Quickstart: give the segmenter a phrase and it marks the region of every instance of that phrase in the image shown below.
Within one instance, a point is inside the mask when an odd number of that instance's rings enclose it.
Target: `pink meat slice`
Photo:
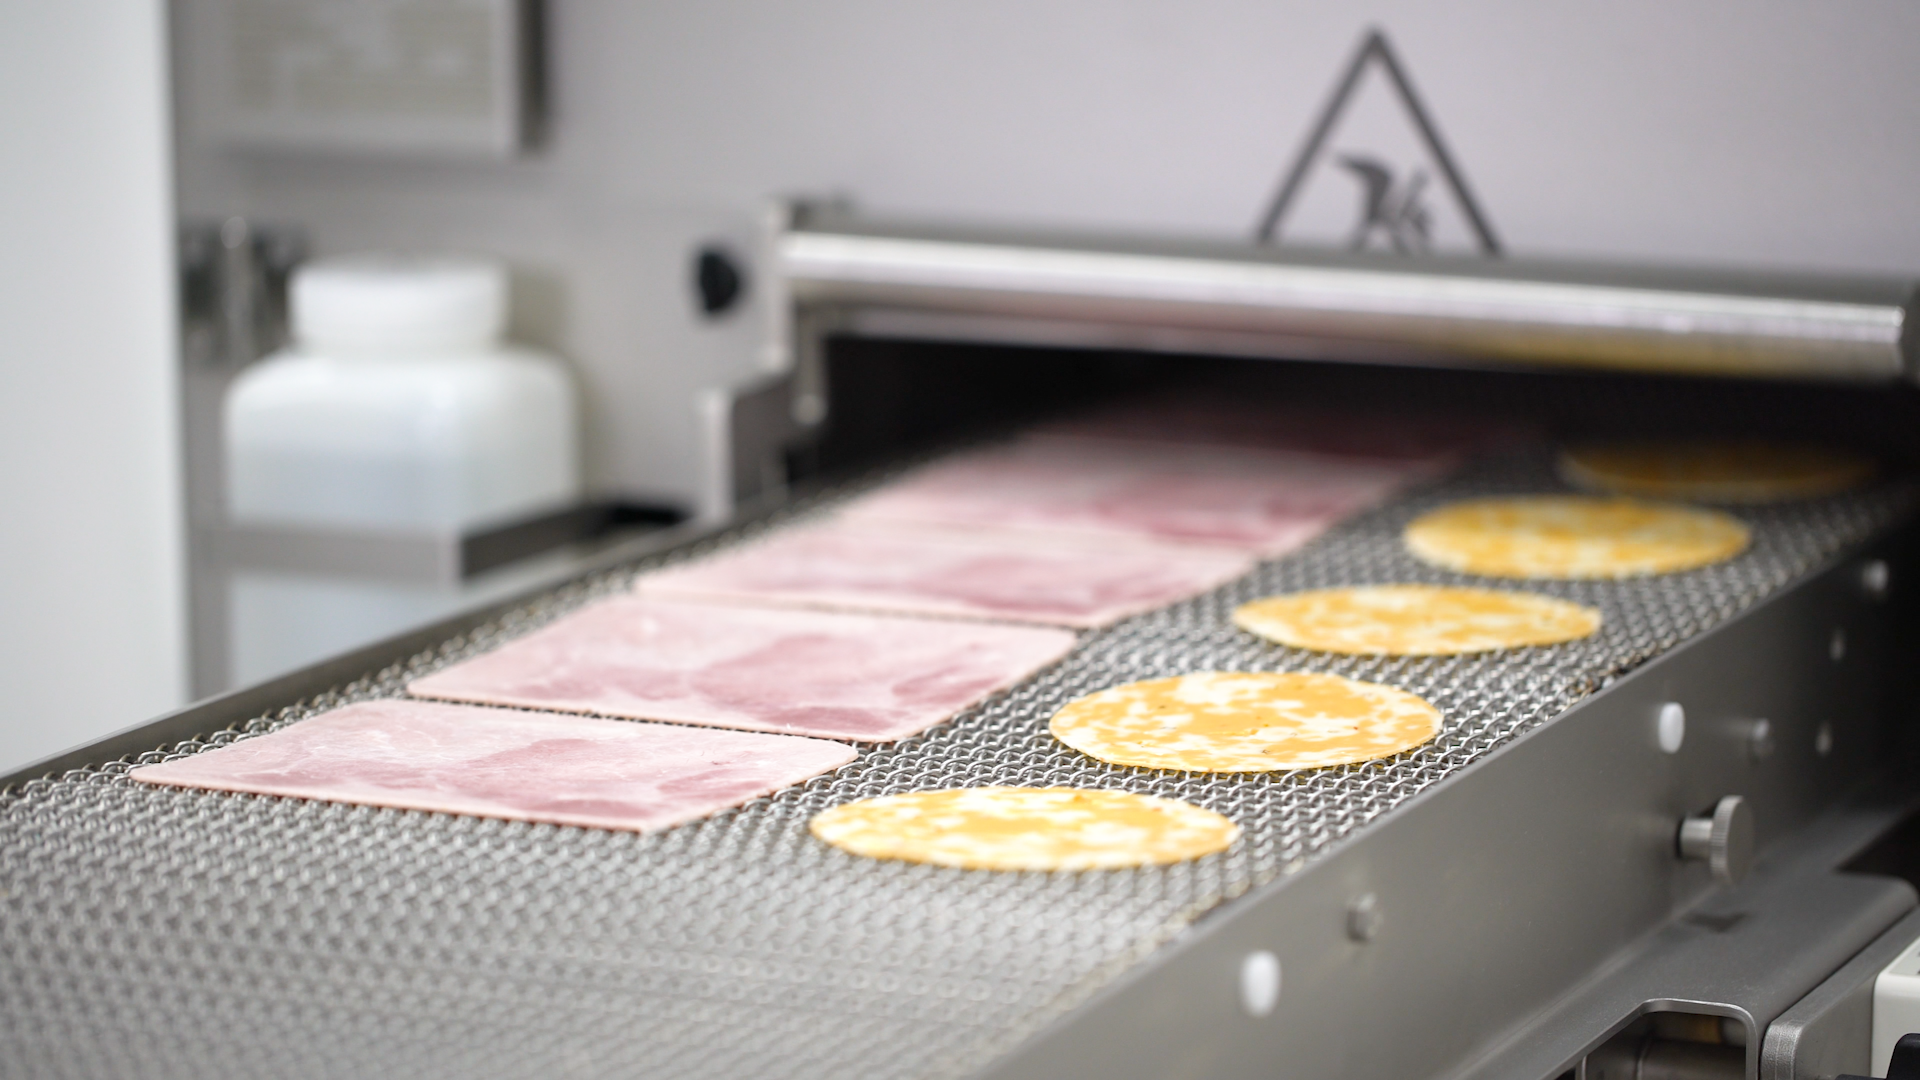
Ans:
[[[938,463],[847,505],[847,519],[917,522],[947,526],[1019,528],[1106,539],[1129,537],[1234,548],[1269,556],[1291,551],[1350,514],[1378,502],[1403,485],[1429,472],[1427,467],[1246,448],[1141,443],[1085,438],[1029,437],[1008,446]]]
[[[736,551],[642,578],[637,587],[644,594],[863,610],[1000,619],[1094,628],[1202,592],[1245,572],[1253,561],[1245,553],[1143,542],[1105,545],[1063,544],[1018,531],[913,529],[871,522],[792,530]]]
[[[166,763],[135,767],[130,775],[148,783],[632,831],[662,829],[744,803],[844,765],[856,757],[853,747],[823,740],[543,714],[398,699],[353,704],[264,735]]]
[[[490,652],[414,681],[408,689],[418,696],[497,705],[510,705],[873,742],[893,741],[919,732],[1064,655],[1076,641],[1068,631],[625,597],[601,602]]]

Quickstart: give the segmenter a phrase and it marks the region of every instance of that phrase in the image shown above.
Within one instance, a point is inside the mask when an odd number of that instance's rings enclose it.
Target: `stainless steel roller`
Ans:
[[[800,209],[789,213],[774,238],[774,262],[794,303],[839,310],[843,326],[875,335],[1261,356],[1486,365],[1575,366],[1728,376],[1873,381],[1920,377],[1920,332],[1914,329],[1916,281],[1656,270],[1505,259],[1381,256],[1233,243],[1006,233],[867,223],[841,214]]]

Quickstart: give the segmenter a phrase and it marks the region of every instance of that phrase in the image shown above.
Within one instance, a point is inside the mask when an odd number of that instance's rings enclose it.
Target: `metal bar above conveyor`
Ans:
[[[775,263],[791,299],[799,305],[843,310],[842,327],[874,335],[1285,357],[1480,365],[1571,366],[1743,377],[1884,381],[1920,376],[1920,331],[1914,330],[1914,280],[1769,276],[1729,272],[1648,270],[1502,259],[1384,256],[1232,243],[1003,234],[875,224],[801,207],[775,236]]]

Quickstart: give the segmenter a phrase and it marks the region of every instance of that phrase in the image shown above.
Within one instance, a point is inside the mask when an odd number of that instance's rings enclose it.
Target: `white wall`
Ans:
[[[0,3],[0,771],[13,768],[178,705],[185,695],[183,547],[179,469],[164,9],[161,0],[63,0]]]

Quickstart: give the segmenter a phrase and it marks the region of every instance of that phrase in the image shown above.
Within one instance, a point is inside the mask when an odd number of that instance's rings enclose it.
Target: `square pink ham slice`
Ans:
[[[1076,641],[1068,631],[625,597],[601,602],[487,653],[414,681],[408,689],[417,696],[876,742],[894,741],[917,733],[1064,655]]]
[[[148,783],[632,831],[650,831],[697,819],[830,771],[855,759],[852,747],[823,740],[523,712],[407,700],[380,700],[353,704],[254,738],[161,764],[135,767],[130,775]]]
[[[1045,623],[1076,627],[1095,627],[1202,592],[1245,572],[1253,560],[1243,553],[1143,542],[1089,545],[1009,530],[917,529],[866,521],[787,531],[756,544],[642,578],[636,586],[643,594]]]
[[[1234,548],[1272,557],[1298,547],[1337,521],[1375,503],[1428,470],[1405,464],[1237,447],[1199,446],[1066,437],[1031,437],[1009,445],[938,463],[850,503],[843,513],[850,520],[918,522],[953,527],[1020,528],[1109,540],[1126,537]]]

